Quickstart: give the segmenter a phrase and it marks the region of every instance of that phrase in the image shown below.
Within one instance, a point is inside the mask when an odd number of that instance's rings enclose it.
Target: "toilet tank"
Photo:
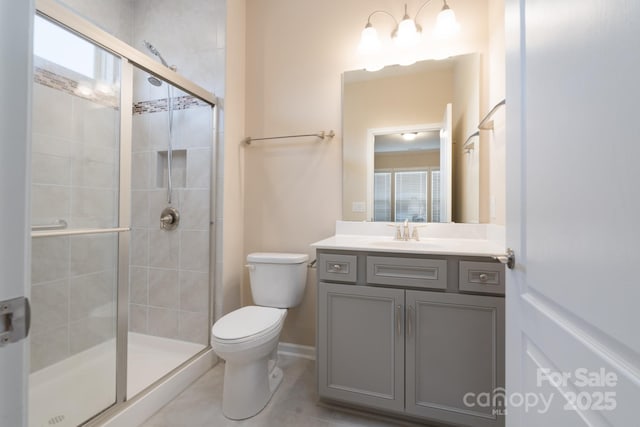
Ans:
[[[270,307],[285,308],[294,307],[300,304],[303,296],[306,284],[308,254],[282,253],[252,253],[247,256],[248,266],[250,274],[250,284],[253,299],[256,305]]]

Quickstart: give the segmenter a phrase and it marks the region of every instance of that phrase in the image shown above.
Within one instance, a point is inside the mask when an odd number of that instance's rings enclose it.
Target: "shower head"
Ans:
[[[154,55],[159,58],[162,64],[167,67],[170,68],[168,64],[157,49],[150,43],[148,41],[144,40],[145,47]]]
[[[154,76],[152,76],[150,75],[147,79],[149,83],[157,87],[161,86],[162,85],[162,81]]]

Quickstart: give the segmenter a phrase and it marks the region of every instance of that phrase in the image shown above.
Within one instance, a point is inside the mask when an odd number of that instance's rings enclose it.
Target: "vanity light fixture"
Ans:
[[[366,25],[362,32],[358,52],[364,55],[375,55],[381,50],[382,44],[376,30],[371,23],[371,19],[375,14],[382,13],[387,15],[393,19],[396,25],[390,36],[398,48],[403,49],[410,49],[416,46],[420,39],[422,32],[422,28],[416,21],[418,16],[425,6],[431,3],[434,0],[427,0],[420,7],[412,19],[407,12],[407,6],[405,3],[405,11],[402,19],[399,23],[392,14],[384,10],[375,10],[368,16]],[[433,31],[434,35],[439,38],[449,37],[456,34],[460,28],[453,11],[448,5],[446,0],[443,0],[443,6],[437,17],[436,24]],[[367,71],[377,71],[383,67],[378,64],[374,66],[367,67]],[[400,65],[409,65],[416,60],[410,60]]]

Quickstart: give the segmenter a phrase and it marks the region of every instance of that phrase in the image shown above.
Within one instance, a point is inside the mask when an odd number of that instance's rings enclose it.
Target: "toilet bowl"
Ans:
[[[223,413],[230,419],[243,419],[251,417],[261,411],[266,405],[282,380],[282,371],[275,364],[271,356],[275,353],[287,310],[269,307],[247,306],[232,312],[218,320],[212,328],[212,347],[215,353],[227,362],[225,366],[223,397]]]
[[[276,366],[277,346],[288,308],[300,304],[306,282],[306,273],[308,256],[303,254],[257,253],[248,256],[252,294],[257,305],[244,307],[229,313],[221,318],[213,325],[211,345],[214,352],[226,362],[225,367],[223,393],[223,413],[228,418],[236,420],[249,418],[260,412],[267,404],[282,381],[283,375],[282,370]]]

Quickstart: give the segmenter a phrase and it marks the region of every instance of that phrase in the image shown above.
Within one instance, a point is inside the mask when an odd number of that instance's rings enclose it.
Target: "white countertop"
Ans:
[[[385,234],[394,234],[394,228],[388,227],[382,228],[380,224],[369,226],[358,223],[350,224],[343,221],[339,221],[336,228],[337,234],[333,236],[314,243],[310,246],[316,249],[342,250],[426,254],[454,255],[465,256],[505,256],[505,246],[503,238],[486,238],[497,233],[485,231],[481,226],[470,227],[465,224],[461,224],[433,225],[429,224],[420,232],[422,236],[419,241],[412,240],[406,241],[395,240],[392,236]],[[368,230],[374,234],[368,234]]]

